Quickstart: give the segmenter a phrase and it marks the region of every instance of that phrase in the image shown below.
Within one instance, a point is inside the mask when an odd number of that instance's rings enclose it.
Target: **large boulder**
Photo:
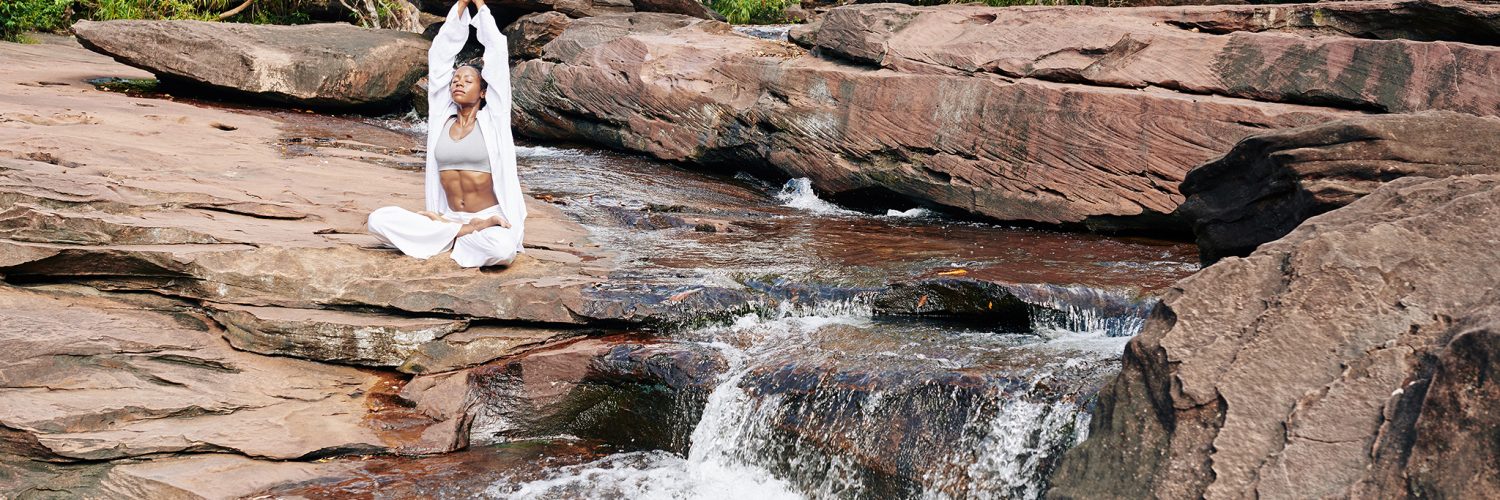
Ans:
[[[1349,204],[1391,180],[1408,176],[1435,177],[1480,173],[1500,173],[1500,119],[1445,112],[1362,116],[1305,127],[1260,134],[1244,139],[1222,157],[1189,172],[1180,188],[1187,198],[1178,211],[1193,225],[1204,263],[1211,263],[1226,256],[1246,256],[1261,244],[1282,237],[1307,218]]]
[[[1449,41],[1500,41],[1500,7],[1452,5],[1451,22],[1467,22],[1474,30],[1422,31],[1412,26],[1446,26],[1441,22],[1420,23],[1420,12],[1362,25],[1345,19],[1401,7],[1412,8],[1415,2],[1338,2],[1310,7],[1247,7],[1104,9],[1081,7],[998,9],[980,6],[918,7],[888,4],[838,8],[829,12],[810,36],[822,53],[911,73],[994,73],[1008,77],[1126,88],[1160,87],[1188,93],[1385,112],[1405,112],[1440,109],[1483,115],[1500,115],[1500,93],[1489,91],[1490,83],[1500,79],[1500,48]],[[1271,30],[1248,22],[1215,24],[1213,32],[1183,27],[1209,24],[1209,13],[1227,17],[1233,12],[1252,19],[1292,19]],[[1360,36],[1407,34],[1398,30],[1380,31],[1384,27],[1412,29],[1412,36],[1436,41],[1358,38],[1351,36],[1307,36],[1303,33],[1338,34],[1340,25]],[[1333,17],[1344,22],[1299,24],[1294,20]]]
[[[575,21],[562,35],[544,47],[542,57],[520,63],[513,72],[517,131],[534,137],[584,141],[712,167],[810,178],[817,188],[843,198],[880,199],[909,208],[909,202],[946,206],[992,218],[1117,229],[1183,230],[1163,219],[1182,201],[1176,187],[1189,168],[1223,152],[1238,139],[1259,131],[1311,124],[1347,115],[1341,110],[1163,91],[1126,89],[978,75],[901,72],[858,66],[815,57],[792,45],[734,34],[726,24],[661,14],[598,16]]]
[[[572,19],[560,13],[550,11],[525,15],[504,28],[503,32],[507,38],[510,56],[514,58],[525,59],[535,58],[542,56],[542,47],[560,35],[567,27],[571,23]]]
[[[1128,344],[1120,376],[1102,391],[1089,438],[1066,457],[1051,492],[1055,497],[1388,497],[1393,496],[1484,497],[1500,476],[1488,438],[1468,442],[1449,432],[1481,433],[1496,427],[1499,416],[1481,394],[1494,389],[1477,378],[1495,368],[1486,331],[1493,322],[1500,268],[1491,249],[1500,236],[1500,174],[1433,178],[1410,177],[1394,180],[1345,207],[1307,220],[1291,233],[1243,258],[1227,258],[1178,283],[1162,300],[1142,333]],[[1461,463],[1462,470],[1449,478],[1444,471]]]
[[[72,27],[80,42],[90,49],[151,72],[164,81],[237,94],[263,100],[299,106],[330,108],[380,108],[397,104],[407,96],[410,85],[426,72],[427,41],[417,34],[396,31],[367,29],[340,23],[289,26],[218,23],[184,20],[162,21],[81,21]]]

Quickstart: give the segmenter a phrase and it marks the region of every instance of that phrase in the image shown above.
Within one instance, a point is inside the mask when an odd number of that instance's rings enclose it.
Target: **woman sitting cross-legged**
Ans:
[[[484,0],[459,0],[453,7],[429,49],[428,68],[429,129],[427,144],[424,210],[416,212],[391,205],[376,210],[368,216],[367,229],[382,242],[411,256],[425,259],[451,249],[451,256],[463,268],[510,264],[522,249],[526,209],[517,178],[515,152],[510,125],[511,95],[506,38],[501,34]],[[485,46],[482,64],[467,63],[455,66],[455,60],[468,39],[468,29],[472,24],[476,29],[478,41]],[[471,2],[478,8],[471,18],[467,8]]]

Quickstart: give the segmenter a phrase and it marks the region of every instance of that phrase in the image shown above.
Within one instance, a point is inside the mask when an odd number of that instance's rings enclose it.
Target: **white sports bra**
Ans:
[[[451,127],[457,117],[450,117],[439,132],[440,136],[435,148],[434,157],[439,171],[454,170],[476,171],[490,173],[489,159],[482,135],[477,127],[460,140],[456,141],[451,137]]]

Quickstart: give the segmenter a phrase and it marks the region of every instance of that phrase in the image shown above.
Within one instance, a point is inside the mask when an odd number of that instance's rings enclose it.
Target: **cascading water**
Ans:
[[[1047,475],[1061,453],[1082,438],[1088,419],[1084,402],[1112,370],[1124,340],[1091,331],[1049,340],[1024,333],[931,328],[920,324],[882,322],[843,303],[836,314],[797,315],[789,310],[771,317],[745,316],[734,324],[680,333],[679,337],[717,346],[732,364],[710,396],[685,458],[660,452],[630,453],[553,471],[546,479],[517,483],[499,482],[488,493],[503,498],[781,498],[921,497],[926,498],[1035,498],[1043,492]]]
[[[873,215],[845,209],[818,198],[809,179],[795,179],[778,188],[746,176],[714,177],[619,153],[566,147],[522,146],[518,154],[526,191],[549,199],[592,231],[594,241],[615,251],[623,268],[612,282],[629,284],[627,278],[683,290],[704,286],[744,287],[777,299],[780,308],[741,317],[732,323],[658,334],[670,342],[694,342],[720,352],[728,362],[706,399],[685,456],[663,451],[623,451],[576,465],[539,465],[492,483],[484,493],[495,498],[1034,498],[1040,496],[1060,454],[1085,436],[1091,397],[1116,370],[1126,340],[1138,330],[1153,303],[1141,291],[1162,287],[1191,271],[1192,247],[1142,243],[948,220],[923,208]],[[864,294],[897,281],[955,277],[999,284],[1030,308],[1029,322],[1006,329],[877,315]],[[687,224],[663,228],[647,217],[682,217]],[[701,219],[719,220],[716,231],[696,231]]]

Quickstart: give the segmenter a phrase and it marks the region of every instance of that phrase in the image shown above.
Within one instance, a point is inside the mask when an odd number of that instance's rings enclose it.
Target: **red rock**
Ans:
[[[1442,177],[1465,174],[1500,173],[1500,119],[1445,112],[1362,116],[1305,127],[1254,135],[1238,143],[1226,155],[1189,172],[1180,189],[1187,198],[1178,212],[1193,224],[1201,255],[1206,264],[1231,255],[1246,256],[1259,245],[1286,235],[1305,219],[1349,204],[1391,180],[1407,176]]]
[[[1238,13],[1237,19],[1302,19],[1375,13],[1400,7],[1416,8],[1412,2],[1341,2],[1327,6],[1303,6],[1300,13],[1262,7],[1111,9],[1064,7],[1001,9],[980,6],[916,7],[897,5],[854,6],[831,10],[810,36],[824,53],[912,73],[995,73],[1009,77],[1131,88],[1160,87],[1196,94],[1222,95],[1256,100],[1388,112],[1449,110],[1481,115],[1500,115],[1500,93],[1491,92],[1492,82],[1500,80],[1500,48],[1445,41],[1377,40],[1338,36],[1311,37],[1277,32],[1321,29],[1329,32],[1354,23],[1333,21],[1327,27],[1289,22],[1276,29],[1260,28],[1246,20],[1239,23],[1181,20]],[[1490,24],[1489,36],[1483,29],[1453,31],[1492,42],[1500,41],[1500,7],[1451,6],[1461,21],[1477,25]],[[1397,29],[1444,24],[1403,22],[1422,17],[1414,14],[1384,23]],[[1184,28],[1210,24],[1224,35]],[[1379,31],[1380,22],[1361,30],[1353,25],[1351,32]],[[1420,38],[1440,37],[1446,33],[1417,33]]]
[[[303,106],[334,107],[368,107],[391,106],[406,98],[409,87],[424,71],[428,43],[415,33],[366,29],[339,23],[292,26],[281,26],[193,21],[81,21],[72,27],[79,40],[89,48],[154,73],[162,78],[220,90],[227,89],[262,99]]]
[[[1029,80],[1013,81],[993,75],[916,74],[864,68],[811,57],[795,46],[731,34],[727,25],[653,13],[581,19],[544,48],[544,58],[523,62],[514,70],[518,131],[537,137],[590,141],[668,159],[736,170],[771,170],[785,176],[810,178],[818,189],[836,194],[885,193],[1000,219],[1087,225],[1108,228],[1163,228],[1160,215],[1171,213],[1182,199],[1175,188],[1187,170],[1257,130],[1312,124],[1346,114],[1336,110],[1152,90],[1132,90]]]
[[[1069,452],[1053,479],[1052,495],[1060,498],[1165,496],[1358,497],[1405,495],[1412,491],[1455,497],[1492,490],[1497,471],[1489,443],[1447,447],[1457,429],[1474,432],[1497,425],[1494,415],[1481,413],[1493,404],[1452,392],[1493,361],[1480,361],[1488,348],[1460,343],[1451,354],[1441,354],[1454,334],[1450,320],[1495,303],[1500,274],[1495,253],[1486,251],[1500,235],[1500,174],[1432,178],[1411,177],[1394,180],[1346,207],[1309,219],[1287,236],[1264,245],[1246,258],[1227,258],[1182,281],[1167,293],[1140,335],[1128,344],[1120,376],[1102,391],[1088,440]],[[1492,456],[1464,464],[1459,477],[1485,478],[1473,483],[1430,470],[1432,460],[1477,456]],[[1405,400],[1403,394],[1432,379],[1431,408]],[[1423,364],[1433,354],[1442,358],[1447,373],[1439,380]],[[1415,419],[1421,439],[1414,444],[1398,428]],[[1394,475],[1384,464],[1397,459]],[[1492,392],[1489,383],[1471,389]],[[1399,464],[1410,451],[1413,461]]]

